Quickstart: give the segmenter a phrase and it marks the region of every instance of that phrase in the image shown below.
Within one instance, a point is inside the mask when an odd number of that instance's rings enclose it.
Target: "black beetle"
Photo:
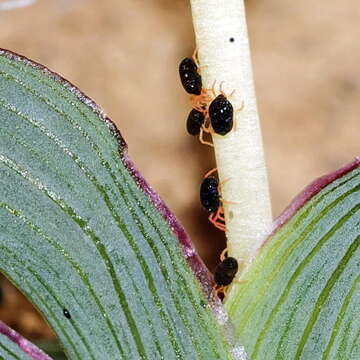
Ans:
[[[199,111],[195,109],[192,109],[188,116],[187,121],[187,125],[186,123],[188,133],[191,135],[198,135],[200,132],[201,128],[205,121],[205,117],[204,113]]]
[[[200,189],[200,201],[205,210],[209,212],[214,212],[218,210],[220,206],[220,196],[218,188],[219,184],[217,179],[213,176],[209,176],[204,178],[201,184]]]
[[[195,62],[192,58],[185,58],[180,62],[179,67],[179,73],[182,85],[187,93],[195,95],[200,95],[202,90],[202,81],[201,76],[198,71],[198,68]]]
[[[233,107],[229,100],[222,94],[220,94],[212,101],[209,107],[208,111],[211,125],[215,133],[223,136],[232,130],[233,126]]]
[[[238,263],[236,259],[232,257],[227,257],[221,262],[216,266],[214,273],[214,280],[217,286],[226,286],[230,284],[233,280],[238,270]]]

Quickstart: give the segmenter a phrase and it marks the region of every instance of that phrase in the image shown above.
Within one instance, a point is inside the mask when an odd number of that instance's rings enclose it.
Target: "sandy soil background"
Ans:
[[[102,106],[119,127],[128,143],[131,156],[145,177],[167,203],[184,225],[206,263],[213,269],[224,243],[223,233],[211,228],[198,202],[198,185],[205,171],[213,167],[213,157],[210,151],[185,133],[185,122],[189,109],[188,99],[179,82],[177,70],[179,60],[191,54],[194,48],[190,9],[187,0],[38,0],[34,6],[14,11],[0,12],[0,47],[10,49],[42,63],[71,81]],[[335,169],[359,154],[359,127],[360,45],[359,38],[360,8],[356,0],[311,1],[269,0],[247,0],[246,4],[254,73],[271,189],[274,216],[278,215],[294,196],[315,177]],[[2,278],[1,283],[3,296],[0,306],[0,318],[29,337],[50,337],[51,333],[41,319],[10,284]]]

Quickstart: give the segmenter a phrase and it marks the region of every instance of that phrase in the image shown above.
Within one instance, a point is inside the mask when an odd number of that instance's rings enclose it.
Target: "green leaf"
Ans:
[[[35,344],[37,346],[48,354],[54,360],[66,360],[66,357],[64,353],[61,345],[58,341],[54,340],[39,340],[41,341],[36,341]]]
[[[280,223],[288,221],[269,238],[243,278],[244,282],[234,286],[226,304],[227,309],[236,329],[237,338],[244,346],[251,359],[360,359],[360,210],[360,177],[359,158],[354,163],[334,174],[317,180],[300,195],[280,219]]]
[[[0,268],[35,305],[47,320],[61,341],[70,359],[231,359],[229,347],[199,284],[186,262],[179,245],[179,236],[189,261],[206,280],[206,273],[174,218],[133,167],[127,155],[125,144],[115,126],[94,103],[68,82],[41,66],[7,51],[0,51]]]

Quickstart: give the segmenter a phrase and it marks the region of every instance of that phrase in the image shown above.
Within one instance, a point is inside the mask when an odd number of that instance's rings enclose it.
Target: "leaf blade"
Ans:
[[[360,168],[357,160],[345,173],[308,200],[287,223],[278,229],[267,242],[245,277],[249,281],[230,294],[226,307],[235,324],[236,332],[252,359],[273,358],[299,359],[304,358],[357,358],[360,350],[356,346],[350,349],[359,334],[360,320],[354,309],[360,305],[359,281],[360,209]],[[340,350],[345,316],[352,319],[351,338],[353,342],[345,349]],[[251,331],[246,326],[251,323]]]
[[[106,353],[109,358],[186,358],[190,353],[202,358],[230,358],[229,349],[209,307],[201,305],[206,300],[185,261],[176,237],[129,171],[124,142],[110,120],[87,98],[75,88],[47,70],[8,52],[2,52],[0,58],[0,116],[2,123],[0,161],[0,181],[2,192],[0,211],[1,243],[0,267],[24,293],[28,295],[50,323],[64,345],[71,359],[100,358]],[[68,309],[72,319],[65,319],[62,309]]]

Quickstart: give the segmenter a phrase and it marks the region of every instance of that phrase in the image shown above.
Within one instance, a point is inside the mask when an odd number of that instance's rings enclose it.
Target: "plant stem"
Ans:
[[[234,109],[234,128],[227,136],[213,135],[213,140],[220,183],[227,180],[221,187],[226,223],[229,255],[236,257],[243,269],[249,264],[265,237],[270,231],[272,220],[270,198],[261,136],[251,66],[249,45],[243,0],[190,0],[202,79],[205,88],[211,88],[216,80],[215,92],[219,92],[219,85],[223,82],[222,88],[227,95],[236,90],[230,99]],[[241,108],[243,103],[244,107],[240,112],[235,110]]]

